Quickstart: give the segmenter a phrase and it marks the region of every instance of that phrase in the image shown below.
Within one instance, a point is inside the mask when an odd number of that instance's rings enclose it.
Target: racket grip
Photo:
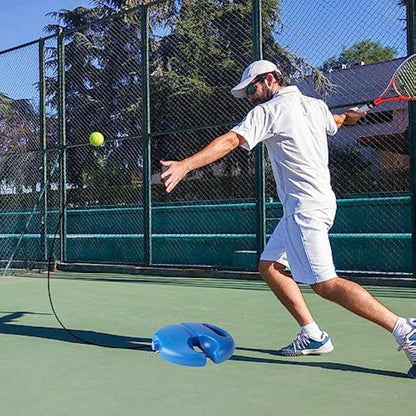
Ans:
[[[369,111],[370,109],[374,107],[375,106],[371,103],[368,103],[358,108],[359,109],[356,111],[361,113]]]

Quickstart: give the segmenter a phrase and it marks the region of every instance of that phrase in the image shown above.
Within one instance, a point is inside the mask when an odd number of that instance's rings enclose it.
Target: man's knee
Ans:
[[[272,262],[263,260],[259,260],[258,265],[258,271],[261,277],[264,278],[269,271],[270,268],[272,264]]]
[[[326,280],[325,281],[314,284],[311,285],[311,287],[315,293],[319,295],[324,298],[330,298],[334,290],[337,290],[339,279],[338,277],[334,277],[334,278]]]
[[[277,272],[281,274],[285,274],[284,272],[285,266],[277,262],[264,260],[259,260],[258,266],[258,270],[262,278],[265,279],[273,273]]]

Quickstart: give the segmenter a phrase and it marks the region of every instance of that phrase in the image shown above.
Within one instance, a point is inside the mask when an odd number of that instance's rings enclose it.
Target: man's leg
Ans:
[[[300,325],[301,327],[313,322],[313,318],[306,304],[301,291],[297,283],[293,280],[289,274],[284,271],[284,266],[279,263],[270,261],[260,260],[259,265],[259,271],[261,276],[271,289],[276,296]]]
[[[359,285],[353,282],[340,278],[335,278],[326,281],[311,285],[312,289],[321,296],[342,306],[348,310],[364,318],[381,326],[393,334],[399,346],[399,350],[403,350],[407,356],[412,365],[408,372],[409,378],[416,378],[416,319],[412,318],[406,320],[392,312],[379,302],[367,291]]]
[[[261,275],[277,297],[299,324],[301,328],[300,332],[292,343],[276,352],[277,355],[292,356],[327,353],[333,350],[333,346],[328,334],[320,330],[318,325],[315,323],[298,285],[289,274],[284,271],[284,266],[277,262],[260,260],[259,265],[259,271]]]
[[[358,284],[342,278],[335,278],[326,281],[311,285],[312,289],[321,296],[342,306],[352,312],[375,323],[392,332],[396,322],[397,322],[398,316],[392,312],[379,302],[366,290]]]

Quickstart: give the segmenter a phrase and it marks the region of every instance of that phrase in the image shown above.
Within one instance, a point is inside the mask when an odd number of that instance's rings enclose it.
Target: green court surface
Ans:
[[[103,344],[113,348],[87,345],[72,337],[57,322],[49,306],[46,275],[34,274],[0,279],[1,387],[0,394],[2,414],[11,416],[88,415],[228,416],[311,415],[357,416],[405,414],[414,410],[416,381],[405,377],[410,364],[404,354],[398,351],[392,336],[383,330],[318,297],[305,287],[305,297],[321,327],[331,334],[336,349],[328,355],[287,358],[273,355],[272,351],[290,342],[299,329],[262,281],[245,281],[224,279],[141,277],[125,275],[66,273],[54,273],[51,282],[53,304],[63,324],[77,336],[89,342]],[[160,327],[185,321],[206,322],[222,327],[233,335],[237,347],[232,358],[218,365],[209,361],[206,366],[197,368],[174,365],[151,353],[151,336]],[[369,288],[374,295],[390,308],[407,317],[416,315],[416,288],[374,286]]]

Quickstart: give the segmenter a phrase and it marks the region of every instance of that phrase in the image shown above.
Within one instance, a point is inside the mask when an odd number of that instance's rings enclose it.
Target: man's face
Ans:
[[[246,96],[249,102],[254,106],[262,103],[267,101],[271,98],[273,94],[271,90],[271,87],[268,82],[267,75],[266,73],[265,75],[261,75],[256,78],[253,82],[248,85],[246,92]]]

